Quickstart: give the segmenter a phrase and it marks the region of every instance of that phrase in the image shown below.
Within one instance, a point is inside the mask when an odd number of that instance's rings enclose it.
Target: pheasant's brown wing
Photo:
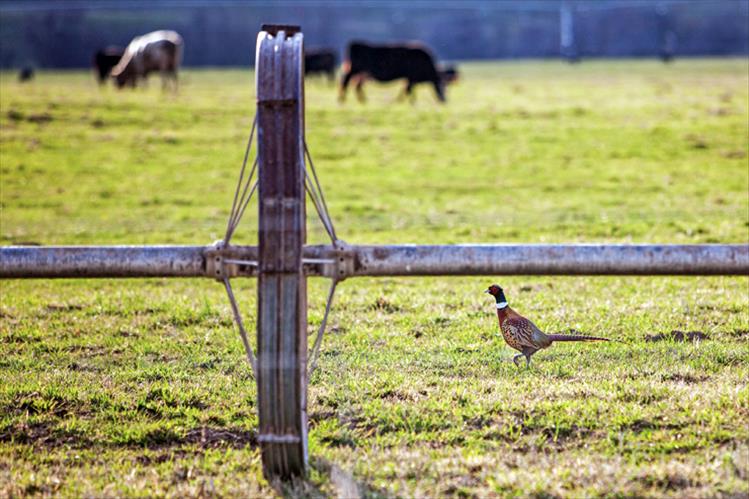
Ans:
[[[533,327],[531,322],[524,318],[509,318],[503,322],[502,326],[507,329],[508,334],[511,335],[520,346],[520,347],[537,348],[533,341]]]
[[[548,347],[552,343],[551,339],[536,326],[532,321],[528,321],[532,332],[532,337],[534,341],[534,346],[538,348],[544,348]]]

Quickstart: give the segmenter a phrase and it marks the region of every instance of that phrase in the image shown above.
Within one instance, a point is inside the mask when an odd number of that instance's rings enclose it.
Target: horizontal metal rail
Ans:
[[[356,255],[355,275],[380,276],[405,275],[749,275],[749,245],[611,245],[607,244],[551,245],[508,245],[396,246],[356,246],[351,248]]]
[[[116,278],[139,277],[195,277],[205,275],[205,246],[67,246],[33,247],[9,246],[0,248],[0,278]]]
[[[309,275],[335,276],[339,279],[358,276],[498,275],[749,275],[749,245],[611,245],[607,244],[541,245],[349,245],[339,248],[328,246],[304,246],[305,271]],[[0,247],[0,278],[85,278],[256,276],[257,248],[253,246],[231,246],[227,248],[208,246],[130,246]]]

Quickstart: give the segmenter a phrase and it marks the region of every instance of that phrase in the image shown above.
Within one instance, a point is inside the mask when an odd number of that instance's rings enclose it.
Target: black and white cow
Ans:
[[[138,79],[145,78],[150,72],[159,71],[161,75],[163,88],[167,88],[168,80],[172,81],[174,91],[177,87],[177,73],[182,60],[183,46],[182,37],[174,31],[160,30],[132,39],[120,61],[112,71],[112,76],[118,87],[128,86],[137,87]]]

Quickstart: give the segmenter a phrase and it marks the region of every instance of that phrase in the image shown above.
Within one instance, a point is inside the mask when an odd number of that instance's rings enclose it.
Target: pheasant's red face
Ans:
[[[486,292],[492,295],[496,296],[501,290],[501,289],[498,285],[494,284],[489,287]]]

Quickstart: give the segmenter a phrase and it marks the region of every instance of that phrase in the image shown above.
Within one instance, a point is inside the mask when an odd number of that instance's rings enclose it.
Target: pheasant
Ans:
[[[539,350],[549,347],[554,341],[611,341],[607,338],[579,335],[545,334],[533,323],[510,308],[502,288],[495,284],[484,291],[495,297],[500,329],[507,344],[512,348],[522,352],[513,357],[513,362],[519,367],[519,359],[524,356],[526,360],[527,367],[529,367],[531,356]]]

